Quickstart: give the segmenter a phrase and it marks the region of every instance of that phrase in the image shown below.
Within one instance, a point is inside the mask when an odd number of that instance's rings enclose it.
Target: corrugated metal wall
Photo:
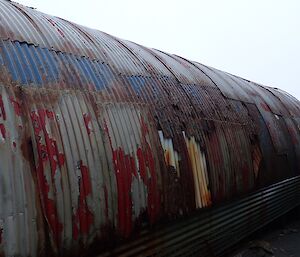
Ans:
[[[232,199],[270,184],[299,174],[300,106],[298,100],[279,90],[262,86],[183,58],[151,49],[44,14],[12,2],[0,0],[0,174],[0,253],[5,256],[36,256],[46,254],[77,254],[95,242],[105,242],[127,238],[142,228],[191,214],[198,210]]]

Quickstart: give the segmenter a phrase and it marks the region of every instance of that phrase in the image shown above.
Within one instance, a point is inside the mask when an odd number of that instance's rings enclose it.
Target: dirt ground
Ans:
[[[295,215],[285,217],[284,220],[276,223],[262,232],[257,233],[249,242],[246,242],[244,246],[234,254],[230,257],[272,257],[270,256],[279,257],[300,257],[300,212]]]

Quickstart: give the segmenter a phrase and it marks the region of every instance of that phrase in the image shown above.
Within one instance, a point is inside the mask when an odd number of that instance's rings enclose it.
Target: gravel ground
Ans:
[[[298,216],[298,220],[292,219],[293,220],[285,223],[289,223],[284,226],[274,226],[271,231],[270,229],[261,235],[255,238],[244,246],[237,254],[231,255],[233,257],[288,257],[300,257],[300,216]]]

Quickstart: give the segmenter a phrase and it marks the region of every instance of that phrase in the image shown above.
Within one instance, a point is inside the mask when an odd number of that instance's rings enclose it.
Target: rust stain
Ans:
[[[83,116],[84,121],[85,125],[88,135],[90,135],[90,134],[92,130],[92,126],[91,121],[92,121],[91,119],[91,115],[87,113],[84,113]]]

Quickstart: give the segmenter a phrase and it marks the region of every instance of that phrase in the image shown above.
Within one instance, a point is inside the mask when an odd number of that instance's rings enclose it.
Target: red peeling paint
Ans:
[[[132,202],[131,193],[132,175],[130,163],[130,156],[125,154],[123,150],[120,147],[118,151],[121,171],[124,187],[126,193],[125,198],[125,226],[125,236],[127,237],[130,235],[132,227]]]
[[[91,193],[92,192],[92,188],[89,173],[87,166],[83,165],[83,161],[80,161],[80,163],[79,167],[81,172],[81,176],[79,184],[79,190],[78,207],[76,212],[73,218],[73,236],[75,240],[77,240],[80,234],[85,235],[87,235],[89,232],[94,220],[94,216],[93,214],[89,209],[87,202],[87,198]]]
[[[90,135],[92,129],[91,122],[91,118],[90,114],[85,113],[84,115],[83,113],[83,117],[85,125],[88,135]]]
[[[48,118],[53,120],[54,118],[55,120],[55,113],[53,111],[45,110],[46,115]]]
[[[149,141],[148,143],[149,131],[147,125],[141,116],[140,125],[141,123],[142,136],[141,140],[142,144],[142,148],[139,147],[137,150],[138,162],[139,162],[140,174],[144,182],[147,187],[148,193],[148,209],[147,207],[149,218],[151,223],[154,223],[158,217],[160,208],[160,199],[158,191],[157,180],[157,175],[155,169],[155,162],[151,147]]]
[[[50,137],[48,132],[46,128],[46,118],[50,119],[50,120],[54,119],[55,115],[52,111],[44,110],[38,110],[38,113],[39,119],[41,123],[42,130],[44,134],[45,142],[46,144],[43,146],[46,154],[47,155],[50,162],[50,164],[53,177],[57,171],[57,168],[62,166],[64,163],[64,154],[60,153],[59,152],[57,145],[56,140]]]
[[[20,103],[16,100],[14,98],[10,97],[10,100],[13,106],[15,113],[17,116],[21,116],[22,111]]]
[[[138,176],[135,162],[135,158],[131,156],[130,157],[130,161],[132,169],[131,170],[132,174],[137,178]]]
[[[111,149],[113,152],[112,142],[109,132],[109,130],[105,119],[104,121],[104,130],[108,137]]]
[[[43,166],[38,166],[37,169],[37,173],[40,190],[42,194],[41,199],[42,197],[42,203],[46,211],[46,217],[48,221],[56,243],[59,247],[61,238],[61,234],[63,230],[63,226],[61,222],[59,222],[58,215],[55,202],[54,200],[49,198],[48,195],[50,191],[50,187],[48,183],[44,174]]]
[[[2,119],[5,120],[6,120],[6,114],[3,101],[2,95],[0,95],[0,104],[1,116],[0,117],[4,118]]]
[[[6,137],[6,130],[4,124],[0,124],[0,131],[3,139],[7,138]]]
[[[37,110],[39,111],[34,111],[30,114],[33,126],[34,133],[37,147],[37,153],[38,157],[37,164],[37,175],[38,179],[39,189],[41,193],[41,198],[44,212],[47,219],[55,241],[58,246],[60,245],[62,230],[63,232],[63,226],[58,217],[58,209],[57,211],[55,200],[49,198],[50,190],[55,192],[54,184],[55,185],[54,178],[55,174],[57,171],[57,167],[61,167],[64,163],[64,155],[61,153],[59,153],[56,142],[49,134],[46,127],[46,118],[51,119],[52,116],[47,111],[43,110]],[[45,166],[48,161],[50,166],[51,172],[51,179],[49,182],[46,178],[46,173]]]
[[[132,179],[134,175],[138,179],[138,172],[147,189],[147,197],[148,201],[147,205],[148,214],[150,222],[153,223],[158,217],[160,205],[160,200],[157,187],[157,180],[154,157],[148,142],[149,132],[148,128],[144,120],[141,120],[141,132],[142,137],[141,139],[142,145],[137,148],[136,156],[139,166],[139,170],[137,170],[135,158],[129,154],[125,154],[122,148],[113,149],[109,132],[106,122],[104,122],[104,129],[108,136],[111,149],[118,191],[118,228],[122,236],[128,237],[132,230],[132,199],[131,195]]]
[[[149,131],[147,126],[143,118],[142,116],[140,122],[141,130],[143,138],[147,137],[145,136],[149,134]]]
[[[128,161],[126,165],[126,159],[130,160],[130,156],[124,154],[124,151],[120,148],[113,151],[113,159],[116,177],[118,189],[118,212],[119,228],[122,235],[126,237],[130,235],[132,227],[132,209],[131,188],[132,177],[131,174],[130,161]]]
[[[129,236],[132,230],[132,202],[131,193],[132,175],[137,174],[135,165],[131,165],[135,162],[133,157],[125,154],[121,148],[113,149],[112,143],[106,121],[104,121],[104,129],[108,136],[111,149],[112,153],[113,162],[116,178],[118,193],[118,228],[121,235],[125,237]]]
[[[60,167],[64,165],[65,163],[65,155],[61,153],[59,153],[58,158],[58,162]]]

